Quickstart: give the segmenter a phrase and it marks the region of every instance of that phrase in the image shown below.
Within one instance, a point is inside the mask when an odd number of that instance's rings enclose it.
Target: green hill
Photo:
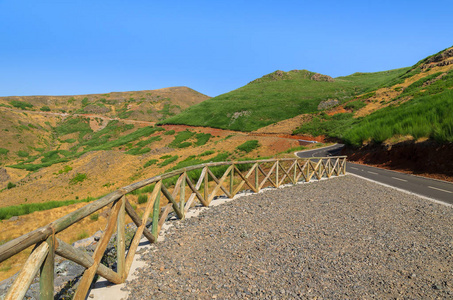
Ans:
[[[304,70],[295,70],[287,72],[277,71],[259,78],[240,88],[225,94],[209,99],[191,107],[180,114],[164,120],[161,124],[182,124],[196,126],[202,126],[244,131],[250,131],[305,113],[313,113],[318,111],[318,105],[323,101],[330,99],[336,100],[340,104],[350,100],[356,95],[371,91],[396,79],[406,72],[408,68],[372,73],[356,73],[349,76],[334,78]]]
[[[374,93],[343,105],[346,109],[350,108],[353,112],[331,115],[323,113],[318,113],[307,123],[301,125],[294,133],[306,133],[316,136],[323,135],[338,138],[351,145],[360,146],[365,143],[374,143],[379,144],[389,139],[408,138],[416,139],[428,138],[441,143],[453,143],[453,48],[449,48],[422,60],[409,69],[403,74],[386,83],[383,89],[379,91],[379,96]],[[356,115],[358,108],[380,105],[374,112],[365,115],[361,114]]]

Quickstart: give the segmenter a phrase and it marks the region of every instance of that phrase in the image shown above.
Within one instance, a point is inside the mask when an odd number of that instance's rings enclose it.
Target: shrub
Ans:
[[[19,108],[23,110],[26,110],[28,108],[32,108],[33,106],[32,104],[27,102],[15,100],[13,100],[9,102],[13,107]]]
[[[212,154],[216,151],[210,150],[204,152],[198,155],[201,157],[204,156],[207,156]]]
[[[4,148],[0,148],[0,155],[8,155],[6,154],[10,151],[9,150]]]
[[[87,177],[88,176],[84,173],[77,173],[75,177],[70,180],[70,184],[75,184],[81,182],[83,182]]]
[[[40,111],[47,112],[52,110],[47,106],[43,106],[39,109],[42,110]]]
[[[148,199],[148,196],[145,194],[140,194],[138,197],[138,203],[141,204],[146,203]]]
[[[248,153],[259,147],[259,142],[256,140],[250,140],[236,147],[236,149],[240,150],[240,151]]]
[[[72,167],[71,167],[67,165],[65,166],[64,167],[64,168],[58,171],[58,174],[61,174],[66,173],[72,170]]]
[[[195,143],[197,146],[201,146],[206,144],[212,136],[211,134],[207,133],[208,134],[203,133],[199,133],[195,135],[197,140]]]
[[[350,102],[343,107],[346,109],[350,109],[354,111],[358,110],[363,107],[366,106],[366,103],[365,103],[360,100],[358,100]]]
[[[176,156],[172,156],[161,163],[160,162],[159,167],[163,167],[166,166],[171,163],[176,161],[179,157],[178,155],[174,155]]]
[[[167,131],[163,134],[166,135],[171,135],[175,134],[175,130],[170,130],[168,131]]]
[[[188,130],[184,131],[182,131],[178,132],[174,139],[168,146],[174,148],[183,148],[187,147],[191,145],[191,143],[185,142],[187,140],[191,138],[195,133]]]
[[[151,151],[151,149],[147,147],[143,148],[134,148],[126,152],[126,154],[137,155],[141,155],[147,153]]]
[[[8,182],[7,187],[7,189],[11,189],[17,186],[15,185],[17,184],[11,183],[13,182]]]
[[[99,218],[99,214],[97,213],[93,213],[95,214],[90,215],[90,220],[95,221],[97,221]]]
[[[144,168],[148,167],[156,163],[157,163],[158,160],[156,159],[152,159],[150,160],[144,164]]]
[[[89,202],[95,200],[95,199],[91,197],[87,197],[87,198],[79,200],[54,201],[50,201],[42,203],[28,203],[15,206],[11,206],[5,207],[0,208],[0,220],[10,219],[12,216],[18,216],[27,214],[31,213],[35,211],[41,211],[69,205],[76,203],[85,202]]]
[[[90,236],[89,235],[87,231],[85,230],[84,230],[77,235],[77,240],[81,240],[86,238]]]
[[[17,152],[15,153],[20,157],[28,157],[29,155],[29,153],[25,151],[21,150],[20,150]]]

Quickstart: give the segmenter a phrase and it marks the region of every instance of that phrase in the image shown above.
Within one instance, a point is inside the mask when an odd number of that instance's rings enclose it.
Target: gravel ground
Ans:
[[[128,283],[129,299],[354,299],[453,299],[453,209],[352,176],[345,176],[339,178],[268,191],[240,198],[226,204],[209,209],[196,218],[175,222],[175,226],[168,230],[165,241],[152,246],[151,250],[142,255],[149,265],[139,271],[139,279]]]

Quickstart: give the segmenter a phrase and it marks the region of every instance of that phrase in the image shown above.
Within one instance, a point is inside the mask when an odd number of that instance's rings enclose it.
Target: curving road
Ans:
[[[449,204],[453,204],[453,183],[417,176],[359,164],[348,162],[346,164],[347,172],[361,177],[411,193],[426,197]],[[297,152],[296,155],[301,158],[314,157],[322,157],[339,155],[344,145],[341,144],[334,145],[317,149]]]

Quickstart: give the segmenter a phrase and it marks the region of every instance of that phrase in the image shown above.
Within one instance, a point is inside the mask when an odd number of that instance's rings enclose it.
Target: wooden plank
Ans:
[[[48,254],[49,244],[44,242],[37,246],[32,252],[25,263],[23,268],[8,291],[5,300],[12,300],[23,299],[31,283],[38,272],[42,263]]]
[[[117,272],[121,277],[125,279],[127,277],[125,273],[125,207],[126,197],[124,196],[119,200],[121,204],[117,219]]]
[[[157,240],[157,239],[159,231],[158,222],[159,222],[160,206],[160,201],[161,187],[162,181],[159,181],[159,186],[157,190],[157,194],[153,205],[153,212],[152,229],[152,233],[155,239],[156,242]],[[154,188],[156,191],[157,186],[156,184],[156,187]]]
[[[117,220],[118,214],[120,210],[122,205],[121,201],[117,200],[114,204],[111,210],[108,220],[107,226],[93,254],[93,258],[94,262],[93,265],[86,269],[81,279],[78,287],[76,291],[73,300],[84,300],[89,290],[95,274],[99,265],[106,248],[113,233],[116,227]]]
[[[54,300],[54,275],[55,253],[55,235],[51,235],[44,243],[48,243],[49,249],[47,255],[41,267],[40,274],[40,299],[45,300]]]
[[[222,185],[226,179],[228,177],[229,173],[233,167],[234,166],[230,166],[225,172],[219,181],[216,177],[209,169],[207,170],[210,175],[216,183],[217,184],[214,189],[209,196],[208,201],[208,203],[210,203],[219,189],[223,189],[222,190],[230,199],[231,197],[230,193],[222,186]]]
[[[186,176],[186,183],[188,183],[189,187],[192,191],[191,195],[189,197],[188,201],[186,202],[185,209],[185,213],[187,213],[195,199],[196,198],[198,198],[202,204],[205,205],[201,201],[205,201],[204,200],[199,192],[198,192],[198,196],[196,192],[199,190],[202,184],[204,177],[204,173],[202,173],[206,170],[202,170],[202,172],[198,180],[196,185],[194,187],[189,177],[190,176]],[[189,183],[190,180],[190,185]]]
[[[265,175],[265,177],[261,183],[259,187],[260,190],[264,185],[266,181],[269,181],[274,187],[278,187],[277,186],[270,178],[270,177],[276,166],[276,164],[275,162],[269,171],[267,175],[265,173],[260,166],[258,167],[261,172]]]
[[[296,182],[298,182],[300,177],[302,177],[303,176],[305,181],[306,181],[306,177],[304,173],[304,167],[305,169],[308,163],[308,161],[305,161],[304,165],[301,167],[298,161],[297,166],[300,171],[300,172],[296,178]]]
[[[281,185],[286,177],[288,177],[294,185],[295,183],[293,179],[292,179],[290,174],[289,173],[284,167],[279,164],[281,168],[285,174],[282,178],[281,183],[280,181],[280,185]],[[294,164],[294,162],[289,168],[289,170],[293,168]]]
[[[196,196],[199,200],[204,206],[208,206],[209,204],[205,201],[203,197],[198,190],[199,187],[194,186],[189,177],[188,175],[186,178],[186,181],[193,193],[189,199],[189,200],[186,205],[186,212],[189,206],[190,208],[189,203],[191,206],[193,199],[194,198],[191,198]],[[201,183],[204,178],[204,176],[199,178],[199,181],[197,184],[201,181]]]
[[[280,187],[279,186],[279,162],[277,159],[276,164],[275,176],[276,188]]]
[[[126,201],[126,211],[132,220],[136,225],[138,227],[142,225],[142,221],[129,202],[130,201]],[[145,227],[143,233],[143,235],[147,238],[150,243],[154,243],[155,241],[155,239],[152,233]],[[146,227],[146,222],[145,225]]]
[[[141,236],[146,228],[146,224],[148,217],[153,209],[154,203],[156,200],[159,190],[161,186],[161,181],[156,185],[154,189],[150,199],[147,204],[143,215],[141,220],[141,224],[137,226],[137,230],[132,241],[126,258],[125,265],[125,269],[126,279],[131,267],[137,249],[140,242]],[[153,241],[157,240],[153,236]]]
[[[57,246],[55,252],[59,255],[80,265],[86,268],[90,267],[94,264],[94,260],[90,255],[83,251],[73,247],[72,246],[57,238],[56,241]],[[122,282],[122,280],[118,273],[115,272],[102,264],[100,263],[96,273],[109,281],[113,283],[118,284]]]
[[[163,183],[161,187],[162,192],[167,199],[172,203],[172,206],[178,217],[178,218],[183,219],[184,217],[184,215],[179,208],[178,204],[173,197],[169,192]]]
[[[185,185],[186,181],[185,179],[187,175],[187,174],[185,171],[182,176],[182,180],[183,179],[180,184],[181,184],[180,189],[180,199],[179,203],[180,209],[183,213],[184,215],[183,217],[185,218]]]
[[[204,199],[209,206],[208,195],[209,197],[209,183],[208,172],[205,172],[204,183]],[[205,167],[206,171],[208,170],[208,167]]]
[[[260,189],[259,188],[259,175],[258,168],[259,164],[257,164],[257,166],[255,168],[255,189],[258,193]]]
[[[257,191],[254,186],[250,183],[248,179],[253,172],[254,168],[256,167],[257,163],[255,163],[249,171],[245,177],[236,166],[234,167],[236,171],[242,179],[241,183],[239,185],[236,189],[234,193],[235,195],[242,187],[244,183],[246,184],[256,193]]]
[[[230,173],[230,198],[233,198],[234,196],[233,192],[234,190],[234,164],[232,164],[233,167]]]

